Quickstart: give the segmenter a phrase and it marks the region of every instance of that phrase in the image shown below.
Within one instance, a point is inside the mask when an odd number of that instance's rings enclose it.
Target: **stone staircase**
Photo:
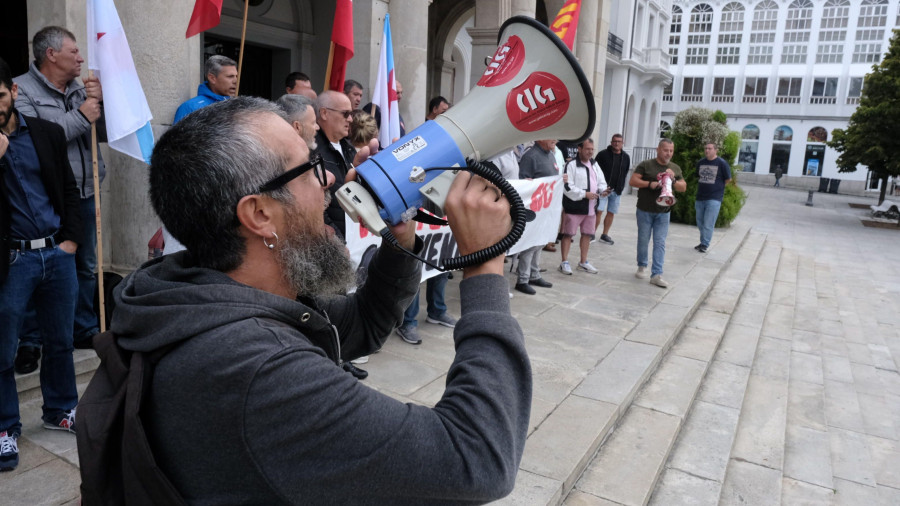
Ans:
[[[707,362],[711,359],[734,307],[765,240],[765,236],[743,229],[729,234],[679,283],[674,286],[657,305],[628,332],[553,411],[537,424],[528,438],[515,489],[510,496],[495,504],[583,504],[576,499],[582,492],[579,484],[584,484],[601,455],[615,451],[620,453],[609,456],[615,467],[624,470],[620,463],[635,458],[628,447],[614,447],[613,440],[632,419],[643,419],[663,425],[661,430],[648,431],[648,436],[673,443],[679,423],[670,423],[685,415],[694,395],[682,397],[667,385],[672,377],[699,383],[707,366],[697,367],[704,360],[690,357],[704,357]],[[681,345],[682,356],[669,360],[678,333],[694,336],[690,343]],[[645,407],[666,404],[676,415]],[[655,478],[665,461],[663,454],[651,475]],[[617,486],[632,488],[619,479],[613,479]],[[649,476],[642,472],[634,472],[631,477]],[[652,492],[652,482],[645,485]],[[599,457],[594,458],[602,443]]]
[[[900,505],[900,396],[897,351],[900,338],[892,325],[878,323],[878,318],[856,301],[867,299],[857,286],[845,288],[827,266],[752,232],[635,399],[563,502],[568,505],[768,505],[795,504]]]
[[[660,364],[624,411],[624,415],[563,502],[568,505],[618,504],[639,505],[648,504],[657,484],[672,483],[672,487],[652,498],[656,504],[676,504],[699,493],[695,490],[684,493],[674,486],[712,489],[699,475],[720,476],[719,483],[724,476],[738,411],[753,358],[781,247],[766,240],[765,235],[751,232],[680,331],[673,335]],[[725,448],[724,455],[699,461],[695,455],[712,456],[717,448]],[[701,384],[708,375],[715,387],[701,391]],[[755,302],[736,310],[740,298]],[[729,408],[710,402],[719,399],[737,408]],[[687,443],[676,446],[679,436]],[[710,429],[722,424],[727,430]],[[700,499],[696,504],[711,504]]]

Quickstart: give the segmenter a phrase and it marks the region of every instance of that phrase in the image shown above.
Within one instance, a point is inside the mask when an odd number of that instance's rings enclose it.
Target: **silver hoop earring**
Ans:
[[[263,241],[267,248],[271,250],[274,250],[276,243],[277,245],[278,238],[277,233],[273,232],[273,235],[275,240],[271,245],[267,242],[265,237],[263,237]]]

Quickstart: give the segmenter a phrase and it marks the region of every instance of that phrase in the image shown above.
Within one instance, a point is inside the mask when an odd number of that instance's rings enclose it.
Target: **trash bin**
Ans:
[[[833,194],[837,194],[841,180],[835,178],[830,180],[829,191],[829,193]]]
[[[821,177],[820,180],[819,185],[818,192],[827,192],[830,179],[829,178]]]

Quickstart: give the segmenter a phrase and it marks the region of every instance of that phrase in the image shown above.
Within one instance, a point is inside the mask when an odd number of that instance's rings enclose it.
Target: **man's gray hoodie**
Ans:
[[[467,504],[489,502],[511,492],[524,447],[531,405],[531,372],[520,327],[510,314],[506,281],[502,276],[481,274],[460,283],[462,315],[454,331],[456,355],[447,376],[443,397],[433,408],[401,402],[367,387],[337,366],[339,362],[376,351],[400,320],[419,283],[420,264],[389,248],[381,248],[372,261],[366,283],[356,294],[319,301],[293,301],[240,284],[220,272],[191,266],[189,252],[168,255],[146,264],[115,289],[116,308],[111,326],[124,348],[146,352],[173,345],[156,367],[145,421],[158,464],[190,504]]]

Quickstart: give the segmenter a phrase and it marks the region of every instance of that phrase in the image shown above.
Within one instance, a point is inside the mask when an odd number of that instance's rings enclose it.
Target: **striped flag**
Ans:
[[[398,101],[395,82],[395,73],[389,14],[385,15],[382,43],[377,76],[373,92],[373,104],[379,108],[381,121],[379,132],[379,142],[382,148],[389,146],[394,140],[400,138],[400,125]]]
[[[153,132],[150,123],[152,116],[140,83],[125,34],[116,10],[113,0],[87,0],[87,32],[89,67],[102,84],[106,128],[109,147],[148,163],[154,144]]]
[[[570,50],[573,50],[576,32],[578,24],[581,4],[581,0],[568,0],[563,6],[550,26],[551,30],[559,36]]]
[[[352,8],[352,0],[337,0],[331,39],[331,43],[326,73],[325,90],[343,91],[347,63],[354,55]]]

